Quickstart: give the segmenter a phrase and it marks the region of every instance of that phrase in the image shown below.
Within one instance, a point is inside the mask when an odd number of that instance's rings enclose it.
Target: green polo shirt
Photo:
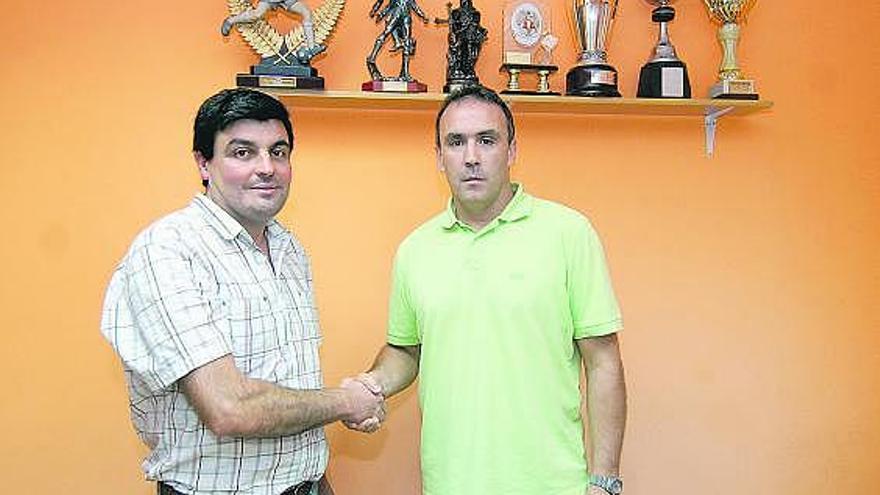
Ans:
[[[388,343],[395,345],[421,345],[419,395],[422,412],[421,459],[425,495],[583,495],[587,482],[579,392],[580,357],[574,339],[610,334],[621,329],[621,316],[610,282],[599,238],[586,218],[570,208],[530,196],[518,184],[513,198],[499,217],[477,233],[456,219],[450,202],[447,210],[416,229],[400,245],[395,260],[389,308]]]

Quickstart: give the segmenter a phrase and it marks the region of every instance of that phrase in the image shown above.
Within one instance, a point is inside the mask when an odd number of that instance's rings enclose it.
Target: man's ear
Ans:
[[[208,161],[202,154],[200,151],[193,151],[193,157],[198,169],[200,176],[203,181],[209,180],[209,176],[207,167]]]
[[[436,149],[435,147],[436,159],[437,169],[441,172],[445,172],[445,168],[443,164],[442,157],[442,152],[441,150],[438,146]]]
[[[508,155],[508,167],[510,167],[515,163],[517,152],[517,143],[515,139],[509,144]]]

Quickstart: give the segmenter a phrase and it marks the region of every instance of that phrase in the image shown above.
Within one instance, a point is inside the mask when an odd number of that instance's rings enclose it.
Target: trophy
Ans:
[[[427,86],[411,76],[409,69],[410,58],[415,55],[416,41],[412,35],[412,13],[414,13],[425,23],[429,23],[429,18],[414,0],[386,0],[376,0],[369,13],[369,18],[374,18],[376,22],[384,20],[385,25],[382,31],[376,38],[372,49],[366,60],[366,65],[372,80],[362,83],[362,91],[418,93],[427,91]],[[392,52],[401,51],[401,68],[398,76],[384,76],[380,71],[376,63],[376,58],[383,46],[389,39],[393,40]]]
[[[736,46],[739,36],[739,27],[736,21],[742,21],[745,12],[755,0],[703,0],[712,17],[722,25],[719,30],[718,38],[723,50],[723,57],[719,73],[719,81],[710,88],[709,96],[713,98],[730,99],[741,99],[758,100],[758,95],[753,80],[744,79],[736,60]]]
[[[574,0],[574,18],[577,42],[581,51],[577,65],[568,71],[566,78],[566,94],[576,96],[607,97],[621,97],[617,87],[617,70],[607,63],[606,43],[618,5],[618,0]]]
[[[559,40],[553,33],[551,26],[552,17],[549,5],[542,0],[514,0],[506,3],[504,7],[504,35],[502,41],[502,61],[501,70],[508,72],[508,87],[501,93],[508,94],[559,95],[550,91],[549,76],[559,69],[553,62],[552,52]],[[538,77],[536,90],[521,89],[519,76],[524,73],[535,73]]]
[[[448,40],[446,82],[442,90],[446,93],[459,90],[465,87],[481,85],[474,68],[482,46],[487,37],[487,31],[481,24],[481,14],[473,5],[472,0],[459,0],[459,6],[453,10],[451,1],[446,4],[448,15],[447,19],[434,19],[435,24],[448,26]]]
[[[652,21],[659,23],[659,39],[650,61],[641,68],[637,96],[653,98],[691,98],[691,88],[686,65],[677,57],[675,49],[669,39],[668,30],[668,23],[674,19],[675,11],[671,4],[674,0],[645,0],[656,7],[652,12]]]
[[[324,80],[311,65],[311,59],[327,49],[323,43],[333,30],[344,6],[344,0],[327,0],[313,12],[301,1],[260,0],[254,5],[248,0],[227,0],[230,15],[223,21],[220,29],[222,36],[228,36],[235,26],[245,40],[261,57],[260,64],[251,66],[249,74],[237,74],[236,81],[238,86],[266,88],[324,89]],[[268,12],[275,9],[282,9],[298,15],[302,20],[301,26],[283,35],[264,19]]]

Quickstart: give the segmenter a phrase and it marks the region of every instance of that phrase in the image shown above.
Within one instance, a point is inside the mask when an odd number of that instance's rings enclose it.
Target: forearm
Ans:
[[[587,397],[588,405],[589,435],[592,455],[590,472],[604,474],[618,474],[627,412],[625,379],[622,365],[619,359],[618,360],[596,366],[588,372]]]
[[[587,386],[588,452],[591,474],[618,475],[627,411],[624,371],[616,334],[603,336],[581,339],[576,341],[586,370]]]
[[[338,420],[361,421],[370,415],[381,402],[365,389],[340,388],[317,390],[294,390],[268,382],[247,377],[238,371],[230,356],[225,356],[195,370],[181,380],[181,387],[190,402],[195,408],[199,417],[212,432],[220,436],[258,437],[294,434]]]
[[[241,397],[232,417],[228,418],[227,435],[245,437],[264,437],[295,434],[349,417],[351,408],[347,392],[339,388],[331,388],[320,390],[295,390],[283,388],[270,383],[256,380],[249,380],[249,392]]]
[[[386,345],[381,349],[368,373],[373,376],[377,383],[381,386],[383,394],[387,397],[392,396],[409,386],[417,376],[419,369],[420,346],[398,346]]]

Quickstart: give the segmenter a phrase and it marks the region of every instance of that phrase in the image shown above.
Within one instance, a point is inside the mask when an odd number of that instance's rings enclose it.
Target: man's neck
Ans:
[[[510,184],[502,190],[495,202],[487,206],[475,205],[465,205],[453,199],[453,207],[456,218],[463,223],[467,225],[476,232],[479,232],[501,214],[513,198],[515,188],[514,184]]]

